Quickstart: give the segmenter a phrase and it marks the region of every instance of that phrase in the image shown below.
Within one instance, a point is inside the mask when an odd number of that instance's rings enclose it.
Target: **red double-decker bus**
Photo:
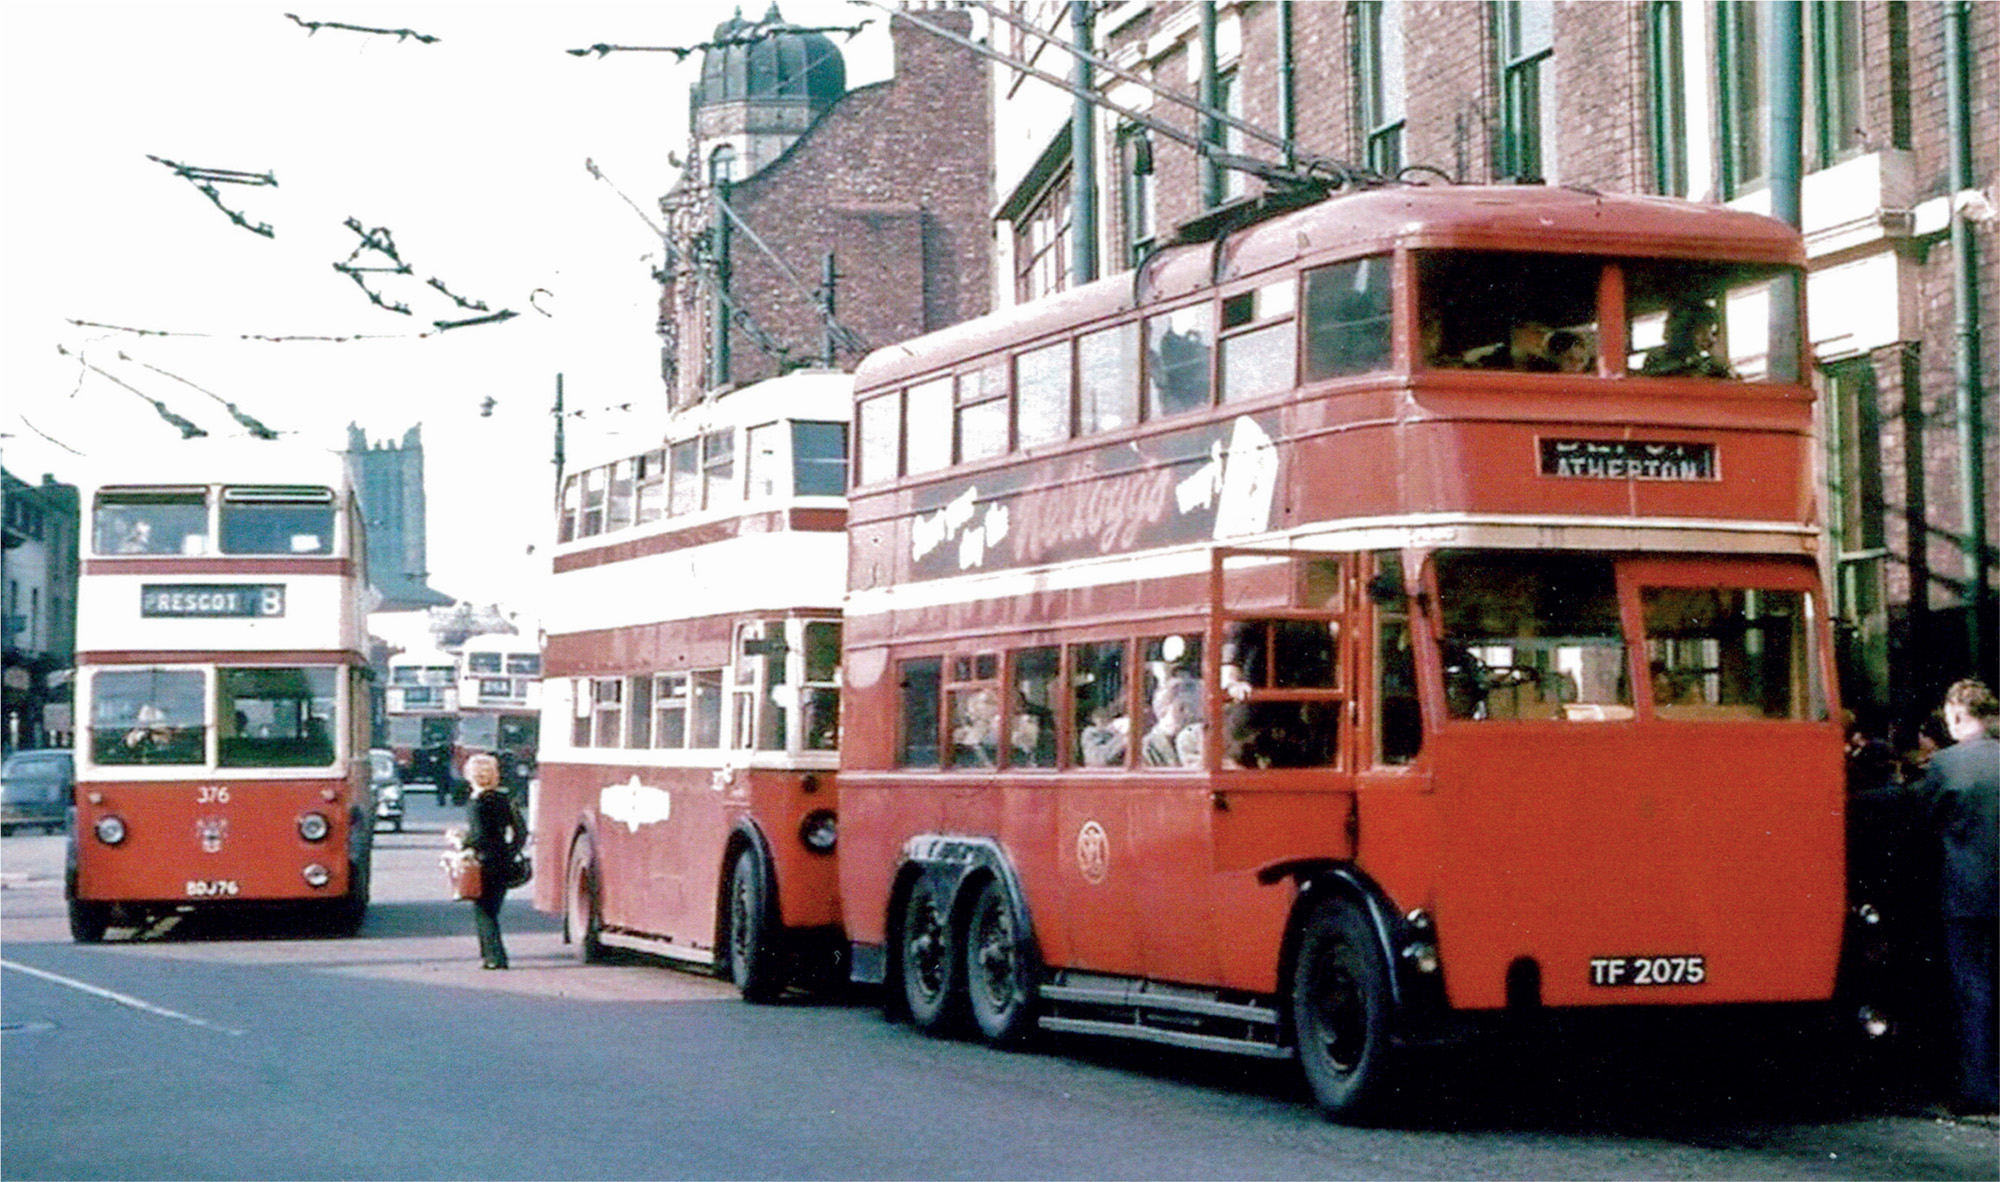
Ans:
[[[1435,186],[1357,191],[1160,251],[1134,272],[876,353],[858,371],[844,690],[840,891],[856,969],[928,1031],[968,1025],[998,1044],[1038,1026],[1298,1060],[1324,1108],[1351,1117],[1380,1104],[1414,1045],[1507,1010],[1827,1001],[1844,934],[1842,769],[1812,486],[1813,398],[1783,312],[1797,310],[1804,253],[1797,233],[1771,219],[1688,203],[1551,189]]]
[[[78,581],[76,788],[66,886],[71,931],[76,941],[99,941],[108,927],[193,909],[257,906],[307,909],[343,931],[358,928],[368,903],[374,811],[368,758],[371,717],[364,625],[368,601],[360,518],[344,454],[260,441],[184,441],[152,458],[122,462],[116,476],[82,488],[91,542]]]
[[[565,936],[586,961],[610,945],[721,971],[752,1001],[836,979],[843,957],[835,863],[847,432],[853,384],[843,373],[797,373],[730,392],[676,414],[653,447],[584,463],[565,480],[545,628],[538,784],[532,807],[538,908],[565,916]]]

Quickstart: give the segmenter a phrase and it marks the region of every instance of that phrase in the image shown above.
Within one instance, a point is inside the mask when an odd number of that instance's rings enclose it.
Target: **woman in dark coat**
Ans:
[[[481,868],[481,892],[475,903],[475,919],[484,969],[506,969],[508,964],[499,924],[499,912],[508,890],[508,881],[526,838],[525,825],[511,798],[500,787],[500,771],[497,759],[491,754],[478,754],[467,760],[464,771],[472,793],[468,802],[466,844],[478,858]]]

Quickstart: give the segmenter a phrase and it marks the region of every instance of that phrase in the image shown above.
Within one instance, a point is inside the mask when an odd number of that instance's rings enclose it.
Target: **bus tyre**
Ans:
[[[1316,905],[1302,930],[1291,985],[1291,1007],[1301,1066],[1319,1104],[1329,1116],[1352,1122],[1380,1111],[1390,1087],[1393,1054],[1389,1032],[1391,1000],[1387,967],[1378,950],[1373,930],[1357,906],[1345,899],[1331,898]]]
[[[988,879],[983,885],[970,914],[965,943],[964,971],[970,1012],[983,1039],[998,1047],[1018,1044],[1034,1026],[1035,992],[1027,948],[1008,891],[998,879]]]
[[[68,900],[68,917],[70,933],[75,943],[96,943],[101,942],[109,925],[109,906],[73,899]]]
[[[597,878],[591,841],[587,835],[580,835],[572,846],[565,878],[564,939],[572,946],[573,954],[581,963],[592,963],[602,958],[602,946],[600,942],[601,918],[596,886]]]
[[[338,936],[352,936],[358,933],[364,922],[370,901],[372,872],[372,858],[358,863],[351,862],[349,868],[349,893],[332,904],[330,928]]]
[[[941,1036],[951,1034],[958,1023],[964,1000],[947,901],[928,877],[920,877],[912,886],[905,903],[900,933],[900,972],[905,1003],[913,1024],[924,1033]]]
[[[777,928],[772,915],[768,876],[755,848],[744,848],[734,861],[729,886],[727,947],[729,975],[746,1002],[765,1003],[776,999],[783,989],[783,957],[774,945]]]

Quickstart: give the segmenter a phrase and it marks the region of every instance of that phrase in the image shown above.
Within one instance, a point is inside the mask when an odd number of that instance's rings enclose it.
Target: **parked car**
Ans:
[[[0,768],[0,833],[11,833],[19,827],[38,827],[48,833],[59,832],[65,827],[74,784],[73,756],[69,750],[39,749],[20,751],[6,757]]]
[[[405,810],[402,785],[393,752],[385,749],[370,749],[371,776],[376,807],[375,812],[376,824],[378,828],[386,821],[396,833],[403,831]]]

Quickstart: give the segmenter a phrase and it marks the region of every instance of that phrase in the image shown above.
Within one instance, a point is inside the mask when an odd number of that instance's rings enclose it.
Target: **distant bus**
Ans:
[[[372,844],[365,613],[369,605],[360,520],[344,455],[278,443],[187,441],[120,463],[115,474],[81,485],[89,539],[78,591],[76,811],[65,883],[70,925],[75,940],[97,942],[108,928],[175,911],[257,905],[305,907],[341,930],[357,928],[368,904]]]
[[[1845,921],[1842,757],[1813,481],[1813,391],[1782,312],[1797,313],[1805,253],[1797,232],[1771,219],[1705,205],[1544,187],[1391,187],[1354,192],[1159,252],[1126,274],[876,352],[859,368],[845,629],[840,892],[856,970],[927,1031],[967,1028],[1002,1044],[1035,1027],[1298,1060],[1324,1108],[1352,1118],[1424,1083],[1409,1050],[1484,1016],[1561,1009],[1829,1001]]]
[[[541,656],[538,635],[482,634],[466,640],[458,655],[457,699],[459,708],[458,755],[455,765],[462,768],[464,758],[475,752],[494,753],[500,762],[503,785],[525,802],[528,783],[536,774],[540,744]]]
[[[731,392],[675,417],[655,447],[582,465],[564,484],[547,613],[539,788],[533,810],[536,906],[564,916],[565,935],[585,960],[606,945],[634,949],[725,972],[752,1001],[837,976],[842,951],[835,867],[842,591],[846,550],[844,484],[851,381],[842,374],[795,374]]]
[[[425,784],[434,786],[441,800],[448,796],[460,783],[458,749],[460,718],[458,699],[458,657],[445,651],[419,649],[396,654],[388,659],[388,684],[384,693],[384,711],[388,728],[387,745],[394,755],[403,784]]]

